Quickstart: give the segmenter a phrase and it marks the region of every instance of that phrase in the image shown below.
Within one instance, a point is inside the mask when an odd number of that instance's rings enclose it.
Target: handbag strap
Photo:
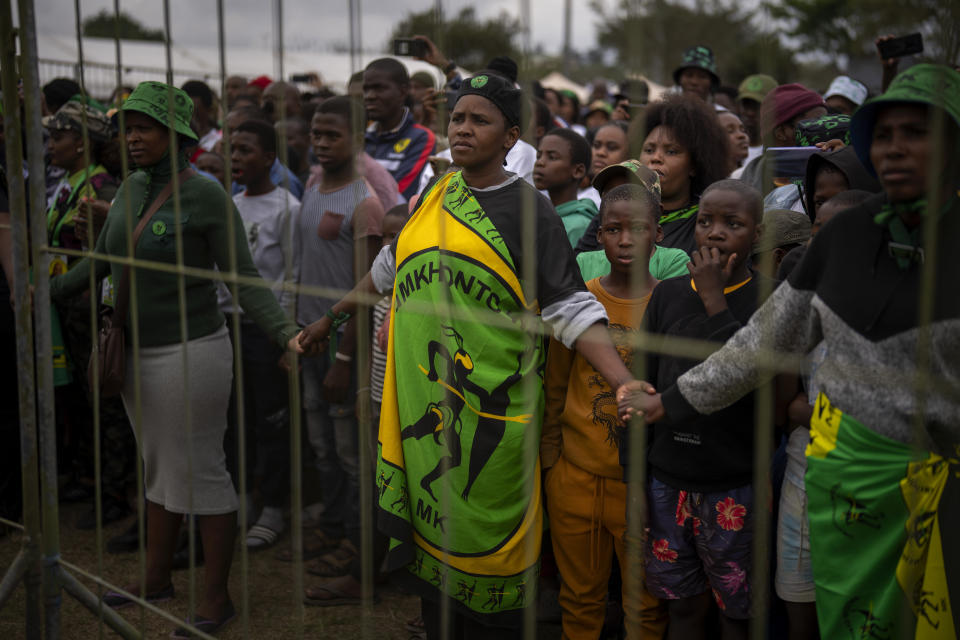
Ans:
[[[130,265],[124,265],[120,280],[116,287],[116,294],[113,318],[113,326],[121,327],[125,325],[128,304],[130,269]],[[163,188],[151,204],[147,211],[142,216],[132,235],[132,243],[134,254],[140,237],[147,224],[156,212],[171,196],[173,187],[173,179],[163,187]],[[178,173],[178,180],[181,185],[187,180],[197,174],[191,167],[187,167]]]

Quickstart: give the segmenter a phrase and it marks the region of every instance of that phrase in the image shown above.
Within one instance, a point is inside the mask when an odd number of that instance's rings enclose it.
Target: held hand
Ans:
[[[110,203],[106,201],[86,197],[81,199],[78,206],[78,210],[74,217],[75,234],[85,246],[91,247],[95,245],[98,236],[103,227],[110,208]],[[93,223],[93,238],[88,237],[88,221],[92,219]]]
[[[427,36],[419,35],[415,35],[414,39],[424,42],[426,46],[426,50],[424,56],[415,58],[429,63],[443,70],[449,63],[449,62],[437,46]]]
[[[816,143],[815,146],[819,149],[825,151],[835,151],[839,149],[842,149],[845,145],[843,141],[839,139],[832,139],[830,140]]]
[[[610,119],[614,121],[630,121],[631,117],[629,110],[629,100],[623,99],[617,103],[615,108],[611,114]]]
[[[351,367],[350,363],[336,359],[331,366],[326,375],[323,382],[323,394],[324,398],[328,403],[335,404],[342,404],[346,402],[351,380]]]
[[[387,353],[389,333],[389,317],[387,317],[381,325],[376,334],[375,339],[380,350],[385,353]]]
[[[627,424],[634,415],[642,417],[648,422],[655,422],[663,417],[663,408],[660,400],[661,396],[650,383],[643,381],[632,381],[619,387],[616,394],[618,405],[618,412],[622,421]]]
[[[899,62],[899,58],[884,58],[880,57],[879,45],[883,43],[896,38],[897,37],[889,33],[875,38],[875,44],[878,49],[878,56],[880,59],[881,65],[887,70],[895,70],[898,66]]]
[[[325,315],[320,319],[304,328],[295,339],[297,342],[297,352],[304,355],[313,356],[326,350],[329,340],[329,336],[332,320],[330,317]]]

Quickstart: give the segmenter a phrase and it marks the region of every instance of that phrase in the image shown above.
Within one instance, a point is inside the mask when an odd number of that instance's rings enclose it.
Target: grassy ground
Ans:
[[[290,638],[334,638],[344,640],[367,637],[388,640],[406,640],[412,636],[404,627],[404,622],[419,612],[419,601],[388,584],[379,589],[380,602],[369,612],[358,606],[323,608],[301,606],[300,594],[295,592],[295,566],[275,560],[273,549],[257,554],[249,554],[246,615],[237,617],[219,636],[225,639],[253,638],[275,640]],[[72,525],[84,507],[77,505],[61,505],[61,552],[64,559],[94,574],[100,574],[95,532],[75,530]],[[61,610],[61,638],[65,640],[119,637],[105,626],[101,627],[96,616],[64,593]],[[11,600],[0,612],[0,640],[12,640],[24,637],[24,611],[25,591],[21,584]],[[114,584],[123,585],[139,574],[139,554],[112,555],[104,553],[102,575]],[[176,625],[158,614],[142,613],[140,607],[130,607],[120,612],[135,626],[143,625],[145,639],[167,638]],[[175,599],[159,605],[179,619],[187,615],[189,596],[189,571],[174,573]],[[8,567],[20,548],[21,536],[17,531],[0,538],[0,568]],[[231,578],[231,593],[239,611],[243,596],[239,543]],[[104,540],[124,530],[132,522],[132,517],[104,529]],[[96,592],[96,583],[81,578],[82,582]],[[202,569],[197,570],[197,585],[202,584]],[[306,585],[318,579],[306,574]],[[289,537],[285,536],[278,545],[289,544]]]

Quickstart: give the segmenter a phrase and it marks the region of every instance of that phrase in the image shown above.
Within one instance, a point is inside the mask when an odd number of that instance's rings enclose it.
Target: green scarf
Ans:
[[[512,618],[534,600],[542,524],[538,452],[543,392],[544,344],[535,330],[524,325],[525,312],[537,313],[535,302],[527,300],[513,260],[499,232],[457,172],[441,178],[425,197],[396,240],[396,271],[379,438],[379,525],[392,539],[386,565],[392,570],[403,567],[414,577],[414,588],[452,598],[467,611],[497,619]]]
[[[880,212],[874,216],[874,222],[881,226],[885,226],[889,232],[892,240],[889,244],[890,251],[901,270],[908,270],[913,262],[922,263],[924,255],[922,247],[922,226],[918,225],[912,229],[908,229],[902,219],[901,214],[919,212],[926,215],[927,203],[926,199],[919,199],[908,203],[885,203]]]
[[[659,224],[662,225],[679,220],[686,219],[697,214],[699,206],[698,202],[663,215],[659,219]]]

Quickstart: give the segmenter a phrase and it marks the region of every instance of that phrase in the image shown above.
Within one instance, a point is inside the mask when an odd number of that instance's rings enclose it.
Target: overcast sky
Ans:
[[[303,50],[325,50],[333,43],[349,44],[348,0],[284,0],[284,41],[287,48]],[[273,8],[276,0],[225,0],[227,45],[273,47]],[[362,41],[365,49],[383,49],[395,23],[412,11],[422,11],[435,5],[434,0],[358,0],[362,9]],[[173,42],[183,45],[216,44],[216,0],[170,0]],[[540,45],[549,53],[559,53],[562,47],[563,21],[561,0],[531,0],[531,35],[534,46]],[[62,0],[35,0],[38,32],[43,33],[72,34],[74,27],[73,4]],[[595,15],[585,0],[573,0],[572,39],[574,48],[585,51],[595,45]],[[518,17],[521,3],[517,0],[489,0],[483,3],[475,3],[468,0],[442,0],[446,15],[453,15],[466,6],[475,6],[480,18],[494,17],[503,10]],[[151,28],[163,28],[163,3],[157,0],[120,0],[120,8]],[[113,10],[113,0],[80,0],[83,18],[104,9]],[[609,4],[614,0],[603,0]]]

